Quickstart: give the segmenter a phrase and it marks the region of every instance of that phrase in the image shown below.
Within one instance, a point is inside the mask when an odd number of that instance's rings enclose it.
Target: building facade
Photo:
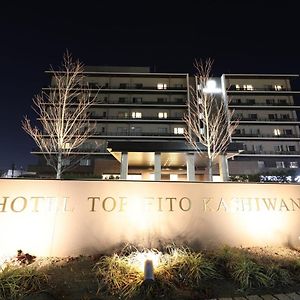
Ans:
[[[91,93],[97,93],[97,97],[89,112],[89,121],[97,124],[94,134],[81,148],[79,154],[86,155],[73,171],[84,174],[91,174],[106,179],[112,178],[156,180],[205,180],[207,172],[206,161],[187,146],[183,134],[186,127],[183,117],[187,111],[191,95],[191,86],[195,87],[195,79],[187,73],[152,73],[148,67],[87,67],[85,74]],[[225,159],[216,162],[214,170],[215,179],[218,180],[219,168],[229,168],[229,175],[239,175],[294,168],[300,167],[300,135],[296,111],[299,107],[293,102],[297,92],[292,91],[290,82],[297,75],[271,75],[225,74],[216,80],[220,88],[222,99],[228,103],[228,109],[235,109],[234,117],[239,121],[239,126],[233,136],[232,143]],[[239,151],[233,144],[243,144],[243,152]],[[40,155],[39,150],[32,153]],[[63,163],[68,164],[67,160]]]

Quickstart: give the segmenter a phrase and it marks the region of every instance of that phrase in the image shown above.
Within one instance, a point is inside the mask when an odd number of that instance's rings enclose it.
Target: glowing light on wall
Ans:
[[[219,88],[217,88],[217,84],[216,81],[211,79],[212,80],[208,80],[206,84],[206,87],[203,88],[203,92],[205,93],[216,94],[220,93],[223,91]]]

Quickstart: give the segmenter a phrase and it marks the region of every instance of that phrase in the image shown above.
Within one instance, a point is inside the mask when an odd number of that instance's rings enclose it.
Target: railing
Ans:
[[[183,137],[183,134],[178,134],[167,132],[161,132],[163,133],[155,132],[96,132],[92,134],[94,135],[92,136],[119,136],[123,137],[130,136],[154,136],[158,137],[160,136],[164,137],[168,136],[177,137]]]
[[[270,88],[260,88],[256,87],[250,88],[244,88],[241,86],[238,88],[237,89],[235,85],[232,85],[226,90],[231,91],[244,91],[248,92],[255,91],[274,91],[278,92],[283,91],[293,91],[289,89],[287,89],[283,87],[279,89],[274,87]]]
[[[254,151],[248,150],[244,150],[240,153],[243,154],[262,154],[279,155],[300,155],[300,151]]]
[[[261,118],[247,117],[243,117],[237,118],[239,117],[234,117],[233,116],[232,121],[264,121],[270,122],[277,121],[285,122],[289,122],[293,121],[294,122],[296,121],[297,123],[298,119],[296,118],[275,118],[271,119],[267,118]]]
[[[97,120],[114,120],[135,121],[145,121],[149,120],[164,121],[171,121],[182,120],[183,117],[175,117],[161,118],[150,116],[144,116],[141,118],[134,118],[130,116],[97,116],[92,115],[88,116],[89,121],[90,120],[96,119]]]
[[[253,106],[251,105],[256,106],[296,106],[295,104],[287,103],[265,103],[267,102],[263,103],[255,103],[257,102],[251,103],[241,102],[241,103],[233,101],[232,101],[227,105],[232,106],[238,105],[241,106]]]
[[[300,136],[295,134],[286,134],[276,135],[266,134],[244,133],[235,133],[231,136],[236,137],[262,137],[279,138],[300,138]]]

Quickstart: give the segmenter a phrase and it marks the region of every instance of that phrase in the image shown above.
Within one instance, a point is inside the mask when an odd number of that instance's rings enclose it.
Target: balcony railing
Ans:
[[[141,118],[134,118],[130,116],[97,116],[92,115],[88,116],[89,121],[90,120],[111,120],[130,121],[134,122],[145,121],[162,121],[160,122],[167,121],[175,121],[182,120],[183,117],[173,117],[171,116],[167,118],[160,118],[153,116],[144,116]]]
[[[269,88],[265,87],[259,87],[247,88],[243,88],[241,85],[238,89],[235,85],[230,85],[228,89],[226,90],[231,91],[243,91],[247,92],[256,91],[274,91],[278,92],[283,91],[292,91],[289,89],[285,89],[287,88],[281,87],[280,89],[273,87],[271,88],[270,86]]]
[[[169,136],[183,138],[183,134],[177,134],[169,132],[133,132],[135,131],[129,132],[114,132],[107,131],[103,132],[96,132],[92,135],[95,136],[112,136],[123,137],[130,136],[128,137],[137,136],[146,136],[165,137]]]
[[[239,102],[231,101],[229,104],[229,106],[296,106],[295,104],[287,103],[279,103],[277,102],[273,103],[269,103],[263,102],[265,103],[258,102],[260,103],[254,102],[255,103],[248,102],[250,103],[243,102]]]
[[[264,118],[246,117],[234,117],[233,116],[232,121],[238,121],[236,120],[243,121],[258,121],[275,122],[279,121],[280,122],[296,122],[299,120],[296,118],[274,118],[272,119],[268,118]]]
[[[244,150],[239,154],[241,155],[246,154],[250,154],[273,155],[300,155],[300,151],[260,151],[248,150]]]
[[[295,134],[288,134],[274,135],[268,134],[250,133],[235,133],[231,136],[236,137],[260,137],[265,138],[263,137],[270,138],[279,138],[277,139],[284,138],[300,138],[300,136]]]

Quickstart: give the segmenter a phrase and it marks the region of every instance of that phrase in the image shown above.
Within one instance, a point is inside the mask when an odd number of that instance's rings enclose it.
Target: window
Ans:
[[[159,112],[158,114],[158,118],[161,119],[166,119],[168,117],[168,113],[166,112]]]
[[[141,83],[136,83],[135,86],[136,89],[142,89],[143,88],[143,84]]]
[[[274,105],[273,104],[275,103],[275,100],[273,99],[266,99],[266,104]]]
[[[137,118],[135,119],[142,118],[142,113],[140,112],[132,112],[132,118]]]
[[[158,83],[157,85],[157,89],[161,90],[166,89],[167,89],[167,84],[163,83]]]
[[[120,89],[125,89],[129,86],[128,85],[127,83],[120,83],[120,87],[119,85]]]
[[[91,164],[91,159],[81,159],[80,162],[80,166],[90,166]]]
[[[118,118],[123,118],[121,119],[126,118],[124,119],[128,118],[128,112],[118,112]]]
[[[283,161],[276,161],[276,168],[285,168],[285,165]]]
[[[258,168],[261,169],[265,167],[265,165],[264,161],[259,161],[257,162],[258,164]]]
[[[293,145],[289,145],[291,146],[287,146],[287,151],[292,152],[296,151],[296,147]]]
[[[65,150],[67,150],[71,148],[71,143],[68,142],[64,144],[62,148]]]
[[[274,88],[276,91],[280,91],[284,88],[280,85],[275,85]]]
[[[283,145],[275,145],[274,148],[275,152],[280,152],[284,151],[284,149]]]
[[[117,102],[121,103],[125,103],[126,102],[126,98],[124,97],[119,97],[119,101]]]
[[[250,85],[246,84],[248,85],[243,85],[243,89],[249,91],[253,91],[254,89],[252,85]]]
[[[66,158],[64,158],[63,160],[62,158],[61,164],[62,162],[62,166],[69,166],[70,164],[70,159]]]
[[[167,133],[168,131],[168,129],[164,127],[165,128],[158,128],[158,132],[161,133]]]
[[[170,181],[178,181],[178,174],[170,174]]]
[[[287,100],[285,99],[278,99],[278,104],[281,105],[286,105],[287,104]]]
[[[289,163],[289,167],[292,168],[298,168],[298,162],[296,161],[292,161]]]
[[[280,129],[274,129],[273,133],[274,131],[274,136],[280,136],[281,134]]]
[[[184,134],[184,128],[180,127],[176,127],[175,129],[174,127],[174,134]]]
[[[269,121],[270,120],[278,119],[278,118],[277,114],[268,114]]]
[[[258,119],[257,118],[257,114],[249,114],[248,117],[249,115],[249,119],[254,120]]]
[[[283,130],[284,134],[284,135],[288,136],[292,136],[293,134],[293,133],[292,129],[285,129]]]
[[[182,84],[176,83],[178,84],[174,84],[174,87],[177,89],[182,89],[183,88],[183,84]]]
[[[232,104],[241,104],[241,99],[232,99]]]
[[[255,104],[255,99],[247,99],[246,102],[248,104]]]
[[[132,99],[133,103],[141,103],[142,102],[142,98],[140,97],[133,97]]]
[[[290,119],[290,118],[289,114],[280,114],[280,118],[284,120],[286,120]]]
[[[235,87],[236,90],[240,90],[240,85],[236,84]]]
[[[163,103],[167,102],[167,98],[157,98],[158,103]]]

